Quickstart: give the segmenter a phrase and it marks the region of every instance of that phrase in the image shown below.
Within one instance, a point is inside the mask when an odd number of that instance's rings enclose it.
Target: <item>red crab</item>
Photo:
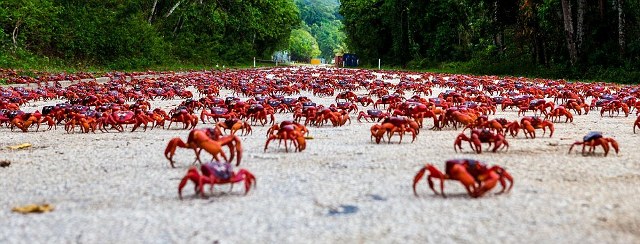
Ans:
[[[298,123],[291,121],[284,121],[277,125],[273,125],[267,132],[267,140],[265,144],[264,151],[266,151],[270,142],[273,140],[278,139],[281,143],[284,139],[285,148],[285,152],[288,152],[288,141],[294,144],[295,150],[299,152],[303,151],[306,147],[306,140],[304,135],[308,133],[308,129],[304,126]]]
[[[588,153],[595,152],[595,146],[602,146],[604,151],[604,156],[607,156],[608,152],[609,152],[610,146],[613,147],[617,155],[619,151],[618,143],[612,138],[607,138],[603,137],[601,132],[592,131],[588,133],[588,134],[584,136],[582,141],[577,141],[570,146],[569,153],[570,153],[574,146],[578,145],[582,145],[582,154],[585,155],[585,146],[590,146]]]
[[[250,190],[252,185],[256,186],[256,180],[254,175],[245,169],[241,169],[235,173],[229,163],[210,162],[201,165],[201,170],[202,174],[198,171],[196,167],[190,167],[187,172],[187,173],[182,179],[178,187],[179,198],[182,200],[182,190],[190,179],[194,183],[195,187],[194,187],[196,194],[200,193],[204,197],[204,192],[203,188],[205,184],[210,184],[212,189],[215,184],[232,184],[243,181],[245,188],[245,196]]]
[[[170,161],[171,166],[175,168],[173,157],[177,148],[179,147],[184,148],[189,148],[193,149],[196,155],[196,161],[201,162],[200,155],[201,150],[204,150],[211,154],[215,159],[219,160],[219,154],[225,161],[232,161],[237,152],[238,156],[236,163],[236,167],[240,164],[242,156],[242,147],[240,138],[234,135],[220,136],[222,132],[217,128],[205,128],[203,129],[195,129],[191,130],[186,143],[179,138],[180,137],[172,138],[169,142],[164,153],[166,158]],[[223,146],[228,146],[230,151],[230,158],[227,160],[226,155],[222,149]]]
[[[169,124],[166,129],[169,129],[172,123],[176,122],[177,123],[179,122],[184,124],[183,129],[194,129],[196,126],[198,122],[198,117],[187,109],[186,107],[182,106],[181,106],[176,109],[174,113],[172,113],[170,117]]]
[[[379,122],[383,119],[389,117],[389,113],[385,112],[380,111],[382,110],[376,109],[368,109],[366,115],[364,111],[360,111],[358,116],[357,119],[358,122],[361,122],[362,117],[363,118],[368,122],[369,122],[369,118],[370,120]]]
[[[554,130],[554,124],[548,120],[544,120],[538,117],[522,117],[520,125],[524,133],[527,138],[531,137],[532,139],[536,137],[535,130],[536,129],[542,129],[543,131],[543,136],[546,132],[547,127],[550,131],[550,136],[548,137],[552,137]]]
[[[468,159],[457,159],[445,161],[445,175],[431,164],[426,164],[415,176],[413,182],[413,190],[415,195],[418,196],[416,189],[416,185],[428,170],[427,182],[432,191],[437,195],[440,194],[435,190],[432,178],[440,179],[440,193],[445,198],[444,189],[444,180],[456,180],[461,182],[466,189],[469,196],[476,198],[481,196],[495,187],[498,182],[502,185],[502,190],[498,193],[509,192],[513,186],[513,178],[508,172],[501,167],[496,165],[489,168],[485,163],[476,160]],[[507,181],[510,183],[507,189]]]
[[[102,123],[101,130],[106,130],[106,125],[110,125],[114,128],[120,132],[124,131],[124,127],[122,125],[130,124],[134,125],[131,131],[132,132],[134,131],[142,125],[144,125],[143,130],[146,131],[148,123],[152,121],[143,113],[139,111],[136,112],[132,111],[115,111],[114,113],[108,114],[102,119]]]
[[[340,109],[349,113],[353,112],[357,114],[358,110],[357,104],[349,102],[337,102],[335,106],[333,104],[329,107]]]
[[[350,91],[344,91],[337,94],[336,97],[335,101],[338,102],[340,101],[338,100],[345,100],[349,102],[355,101],[357,99],[357,95],[354,92]]]
[[[230,134],[233,135],[239,130],[241,130],[241,135],[247,135],[251,133],[252,133],[252,129],[250,125],[250,124],[245,121],[235,118],[231,118],[229,119],[224,120],[226,121],[221,121],[216,124],[216,127],[221,128],[222,128],[223,131],[230,130]]]
[[[391,143],[390,138],[397,132],[400,138],[398,143],[401,143],[403,136],[406,132],[412,133],[412,142],[414,142],[419,132],[419,126],[416,121],[407,117],[388,117],[383,120],[381,124],[377,124],[373,125],[370,129],[371,135],[371,139],[375,138],[376,143],[379,144],[382,139],[383,142],[383,138],[386,133],[387,137],[388,143]]]
[[[240,116],[234,112],[228,111],[228,109],[220,107],[214,107],[210,109],[210,112],[205,109],[202,110],[200,115],[200,119],[203,123],[210,122],[211,117],[216,123],[221,118],[227,119],[232,118]]]
[[[374,101],[370,98],[372,97],[366,96],[358,96],[355,102],[359,103],[363,106],[369,106],[369,105],[374,103]]]
[[[471,148],[478,154],[482,152],[481,143],[489,143],[489,147],[494,142],[494,147],[492,151],[494,153],[499,149],[505,148],[508,150],[509,145],[505,138],[503,134],[493,132],[488,129],[484,129],[480,130],[476,129],[472,129],[470,137],[468,137],[463,133],[459,134],[456,138],[454,142],[454,149],[457,153],[457,149],[463,150],[461,146],[463,140],[469,142]]]

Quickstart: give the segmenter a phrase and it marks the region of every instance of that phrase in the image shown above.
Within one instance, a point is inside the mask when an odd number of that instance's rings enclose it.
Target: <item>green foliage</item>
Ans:
[[[321,57],[329,60],[333,58],[334,54],[334,50],[338,49],[343,46],[346,36],[341,30],[343,26],[342,22],[338,20],[334,20],[330,22],[325,21],[319,24],[315,24],[311,26],[311,33],[316,39],[318,43],[319,48],[321,52]]]
[[[216,64],[249,64],[253,57],[266,58],[275,50],[290,48],[294,58],[304,60],[318,56],[329,59],[337,52],[353,52],[359,55],[361,64],[377,65],[378,58],[383,59],[383,64],[413,68],[436,68],[476,73],[526,75],[583,79],[587,78],[631,82],[640,82],[640,1],[623,1],[625,43],[621,47],[618,37],[618,0],[585,1],[583,39],[578,51],[578,62],[572,65],[569,57],[560,0],[501,1],[497,0],[343,0],[341,4],[336,0],[168,0],[2,0],[0,4],[0,67],[35,69],[52,69],[63,67],[86,69],[142,69],[154,67],[201,67]],[[574,28],[576,28],[578,0],[569,0],[573,6]]]
[[[391,49],[391,40],[390,29],[381,22],[384,14],[381,8],[384,1],[380,0],[342,0],[340,11],[344,18],[344,28],[347,38],[346,40],[347,46],[358,54],[362,63],[373,63],[373,59],[381,58],[385,54],[385,50]]]
[[[216,63],[246,63],[255,56],[266,57],[274,50],[286,48],[291,30],[300,23],[298,10],[292,0],[262,0],[258,1],[226,0],[221,1],[189,0],[174,1],[164,0],[125,1],[121,0],[91,0],[87,1],[67,0],[0,0],[0,64],[4,67],[16,67],[39,66],[45,58],[77,67],[87,67],[98,66],[116,69],[130,69],[189,63],[211,64]]]
[[[316,40],[310,33],[305,30],[301,29],[296,29],[291,32],[290,40],[289,45],[289,49],[293,60],[302,61],[307,61],[312,58],[317,57],[321,53],[318,47],[318,44]]]
[[[26,46],[31,48],[38,52],[47,53],[51,51],[46,45],[52,41],[55,34],[55,27],[58,26],[57,19],[60,9],[54,6],[52,1],[48,0],[5,0],[0,2],[0,27],[3,31],[3,44],[11,43],[14,50],[20,46]]]
[[[342,17],[338,13],[340,2],[333,0],[295,0],[295,3],[300,11],[301,18],[307,26],[311,26],[324,22],[330,22],[334,20],[338,20]]]
[[[640,68],[640,15],[640,3],[636,1],[624,1],[622,8],[625,17],[624,42],[620,47],[617,0],[601,1],[584,1],[585,5],[581,9],[577,0],[567,0],[572,2],[574,39],[578,40],[577,33],[584,33],[578,47],[578,61],[574,65],[570,61],[560,0],[501,1],[497,0],[446,0],[430,1],[408,0],[343,0],[340,9],[349,48],[359,55],[362,64],[376,64],[379,57],[384,63],[405,67],[432,67],[440,63],[463,64],[465,70],[475,72],[493,71],[497,74],[539,74],[560,77],[564,75],[582,79],[585,73],[597,77],[620,77],[625,81],[632,81]],[[584,22],[578,26],[578,8],[584,11]]]
[[[316,39],[321,53],[319,56],[328,60],[332,59],[335,54],[334,50],[339,49],[346,46],[344,42],[346,37],[342,29],[343,27],[341,19],[343,17],[338,13],[340,4],[337,0],[296,0],[295,2],[300,12],[300,17],[303,21],[302,28],[310,32],[312,36]]]

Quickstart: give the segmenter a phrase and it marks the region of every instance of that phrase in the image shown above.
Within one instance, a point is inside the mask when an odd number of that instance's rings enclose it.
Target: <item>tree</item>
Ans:
[[[340,46],[344,46],[344,40],[347,38],[342,30],[342,17],[338,12],[340,4],[337,0],[294,0],[300,12],[300,18],[303,20],[302,27],[310,32],[313,37],[317,40],[319,48],[321,52],[321,57],[328,59],[333,58],[334,54],[333,50],[338,48]]]
[[[307,26],[312,26],[315,24],[319,24],[322,22],[330,22],[339,19],[338,11],[340,3],[334,0],[295,0],[295,3],[299,10],[301,18]]]
[[[59,9],[55,7],[51,1],[47,0],[5,0],[0,3],[0,27],[6,33],[10,33],[12,43],[14,50],[20,46],[24,47],[29,46],[32,48],[36,48],[42,51],[47,51],[46,44],[50,41],[53,34],[52,26],[56,25],[55,20],[58,13]]]
[[[381,9],[383,2],[382,0],[369,0],[365,1],[353,0],[341,0],[340,13],[344,18],[343,22],[344,26],[344,30],[347,37],[345,41],[352,51],[358,54],[359,58],[366,63],[378,58],[385,58],[389,49],[391,49],[391,38],[390,31],[387,26],[383,23],[383,18],[384,13]]]
[[[302,29],[296,29],[291,32],[289,47],[291,54],[292,60],[303,61],[309,61],[309,59],[316,57],[321,53],[318,47],[318,44],[315,38],[308,32]]]
[[[562,11],[564,22],[564,27],[565,39],[567,44],[567,48],[569,52],[570,60],[572,65],[576,64],[578,60],[578,54],[576,44],[575,32],[573,22],[572,5],[570,0],[561,0],[562,6]]]
[[[291,30],[300,23],[298,10],[292,0],[270,0],[254,1],[232,0],[151,0],[136,1],[120,0],[5,0],[0,2],[0,57],[7,57],[8,46],[12,46],[28,53],[61,59],[71,64],[104,65],[113,68],[139,68],[176,61],[203,64],[224,60],[228,63],[247,62],[256,55],[267,57],[273,49],[287,48]]]
[[[319,24],[314,24],[311,28],[311,33],[316,39],[318,43],[319,48],[321,52],[321,56],[326,59],[332,59],[334,55],[334,50],[344,45],[344,41],[346,38],[345,34],[341,30],[343,27],[342,22],[338,20],[334,20],[330,22],[326,21]]]
[[[624,56],[625,50],[625,18],[624,9],[625,3],[624,5],[625,0],[616,0],[617,11],[618,17],[618,38],[619,52],[621,57]]]

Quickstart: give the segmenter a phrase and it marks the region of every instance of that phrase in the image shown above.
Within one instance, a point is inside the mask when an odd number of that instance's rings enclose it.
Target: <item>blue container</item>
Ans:
[[[343,56],[343,59],[344,67],[357,67],[358,65],[358,57],[356,56],[358,55],[345,53]]]

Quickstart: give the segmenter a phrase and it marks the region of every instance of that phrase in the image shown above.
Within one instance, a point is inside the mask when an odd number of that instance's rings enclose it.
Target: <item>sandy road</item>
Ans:
[[[68,134],[61,128],[52,131],[23,133],[0,127],[0,148],[29,141],[34,147],[24,150],[0,150],[0,160],[8,160],[12,165],[0,169],[0,243],[58,243],[62,242],[95,243],[127,242],[132,243],[185,242],[208,243],[218,239],[223,243],[333,243],[337,241],[385,243],[410,242],[427,243],[640,243],[640,151],[636,150],[639,136],[632,133],[633,117],[600,117],[598,113],[575,117],[574,123],[557,123],[554,136],[533,139],[507,138],[511,146],[508,152],[474,154],[467,146],[464,153],[454,153],[453,140],[460,131],[449,129],[441,131],[422,130],[415,143],[374,144],[370,142],[368,129],[373,124],[353,122],[345,127],[310,127],[312,137],[305,151],[300,153],[286,153],[274,143],[264,152],[266,127],[255,126],[252,134],[243,138],[245,159],[241,166],[257,175],[258,188],[244,197],[240,188],[219,187],[205,199],[194,196],[190,185],[185,190],[185,201],[177,200],[177,184],[194,159],[191,150],[179,150],[176,156],[179,168],[171,169],[162,153],[169,138],[186,136],[188,131],[175,129],[116,133]],[[515,177],[515,185],[511,193],[503,195],[490,194],[480,199],[470,199],[458,182],[446,182],[447,199],[434,195],[424,183],[419,186],[417,199],[412,193],[411,181],[417,170],[428,161],[444,168],[444,161],[453,158],[472,158],[503,166]],[[621,154],[586,156],[567,152],[569,145],[591,130],[601,131],[621,143]],[[14,205],[50,202],[57,207],[53,212],[39,215],[21,215],[9,211]],[[178,104],[178,100],[152,102],[152,107],[169,108]],[[303,93],[318,103],[328,105],[334,98],[319,98]],[[516,111],[497,112],[495,117],[516,118]],[[38,109],[52,102],[36,102],[25,110]],[[277,115],[278,122],[291,115]]]

